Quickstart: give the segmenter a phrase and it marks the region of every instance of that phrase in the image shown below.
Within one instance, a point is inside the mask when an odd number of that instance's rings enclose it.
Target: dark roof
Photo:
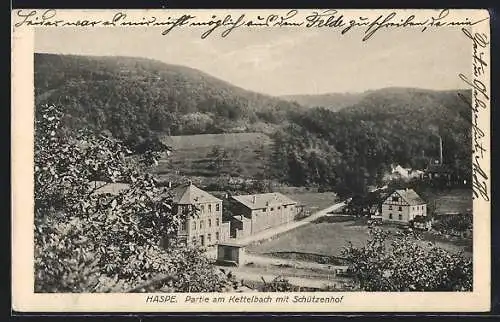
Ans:
[[[234,242],[230,241],[225,241],[223,242],[218,242],[217,245],[222,246],[226,246],[242,248],[246,246],[245,245],[235,241]]]
[[[179,204],[193,204],[210,203],[214,203],[221,202],[222,200],[197,187],[191,183],[179,186],[173,189],[172,193],[173,195],[173,202]]]
[[[410,205],[419,205],[426,204],[426,202],[412,189],[401,189],[394,191],[399,194],[403,200],[407,202]]]
[[[91,188],[93,188],[97,187],[97,190],[93,193],[97,195],[108,193],[113,195],[117,195],[121,192],[129,188],[129,184],[125,183],[109,183],[102,181],[92,181],[90,184]]]
[[[296,204],[297,202],[291,199],[280,193],[263,193],[265,194],[244,195],[232,196],[232,198],[245,206],[250,209],[260,209],[265,208],[269,206],[273,206],[288,205]]]

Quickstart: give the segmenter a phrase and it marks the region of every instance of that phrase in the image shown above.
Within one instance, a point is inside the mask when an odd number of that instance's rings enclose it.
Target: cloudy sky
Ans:
[[[458,76],[459,73],[470,74],[471,44],[458,28],[442,29],[437,32],[421,32],[417,30],[385,30],[377,32],[368,42],[361,42],[362,34],[353,30],[342,36],[338,32],[297,29],[237,29],[226,38],[222,38],[215,34],[204,40],[200,38],[202,30],[175,30],[165,36],[161,36],[161,29],[149,28],[107,29],[101,28],[82,30],[70,28],[46,28],[35,31],[35,52],[89,55],[107,55],[136,56],[157,59],[167,63],[183,65],[195,68],[249,90],[275,95],[296,94],[313,94],[333,92],[355,92],[392,86],[438,89],[448,89],[465,88]]]

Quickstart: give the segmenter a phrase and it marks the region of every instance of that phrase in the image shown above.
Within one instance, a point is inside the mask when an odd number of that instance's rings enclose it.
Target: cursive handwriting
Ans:
[[[480,111],[488,109],[486,102],[490,101],[487,85],[481,79],[485,74],[485,69],[488,65],[484,58],[484,51],[489,42],[486,34],[478,33],[472,34],[467,28],[462,28],[462,32],[472,41],[473,49],[473,80],[468,79],[464,74],[459,74],[460,79],[472,88],[473,93],[471,102],[461,94],[458,96],[471,107],[472,113],[471,121],[472,125],[473,147],[472,179],[473,195],[474,199],[481,197],[486,201],[490,200],[487,183],[489,176],[481,166],[480,162],[485,156],[486,149],[484,148],[483,141],[486,136],[485,132],[479,126]]]
[[[445,9],[434,15],[419,20],[414,14],[393,11],[386,14],[382,14],[374,18],[363,16],[348,18],[337,10],[330,9],[319,11],[314,11],[308,14],[299,14],[298,10],[290,10],[284,14],[271,13],[267,15],[261,15],[253,16],[248,13],[244,13],[237,15],[229,14],[219,15],[211,15],[209,19],[200,17],[190,14],[183,14],[176,16],[161,17],[153,15],[144,16],[138,19],[129,17],[126,13],[121,11],[113,13],[106,19],[81,18],[72,20],[60,18],[55,9],[47,10],[16,10],[15,15],[15,21],[14,25],[16,28],[33,26],[52,27],[60,27],[69,26],[85,28],[100,27],[123,27],[138,26],[149,27],[166,26],[162,31],[162,35],[167,35],[175,29],[186,28],[204,28],[200,38],[205,39],[219,29],[221,37],[226,37],[238,28],[291,28],[324,29],[337,30],[344,35],[355,29],[361,29],[363,33],[362,41],[369,41],[378,31],[397,28],[419,28],[423,32],[429,29],[450,26],[470,26],[480,23],[488,18],[473,20],[467,17],[461,20],[450,18],[450,11]]]

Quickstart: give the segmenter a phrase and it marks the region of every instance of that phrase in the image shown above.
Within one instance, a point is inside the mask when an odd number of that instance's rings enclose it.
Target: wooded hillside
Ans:
[[[436,91],[407,88],[387,88],[350,96],[345,94],[326,94],[320,97],[308,96],[309,101],[323,101],[326,108],[304,108],[299,104],[245,90],[191,68],[167,64],[149,59],[125,57],[96,57],[35,54],[35,87],[37,103],[47,103],[62,106],[66,115],[65,124],[68,129],[88,128],[109,133],[116,137],[136,144],[148,138],[178,135],[258,132],[270,135],[273,140],[272,153],[255,157],[255,167],[269,171],[266,176],[294,185],[315,185],[339,191],[363,190],[368,184],[377,184],[393,164],[423,170],[430,160],[439,157],[439,134],[444,141],[444,160],[453,170],[466,176],[470,175],[471,136],[470,109],[459,97],[458,92],[469,98],[471,94],[468,90]],[[184,168],[183,164],[176,163],[177,168]],[[285,99],[301,101],[295,97]],[[243,169],[239,173],[249,173]]]

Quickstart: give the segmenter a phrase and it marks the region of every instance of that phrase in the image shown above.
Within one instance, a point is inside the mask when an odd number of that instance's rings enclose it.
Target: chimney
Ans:
[[[256,197],[255,194],[252,198],[252,203],[254,203],[255,205],[256,201]]]
[[[168,188],[171,188],[172,187],[172,183],[170,180],[168,183]]]
[[[439,154],[440,160],[439,158],[440,164],[441,166],[443,163],[443,144],[441,136],[439,136]]]

